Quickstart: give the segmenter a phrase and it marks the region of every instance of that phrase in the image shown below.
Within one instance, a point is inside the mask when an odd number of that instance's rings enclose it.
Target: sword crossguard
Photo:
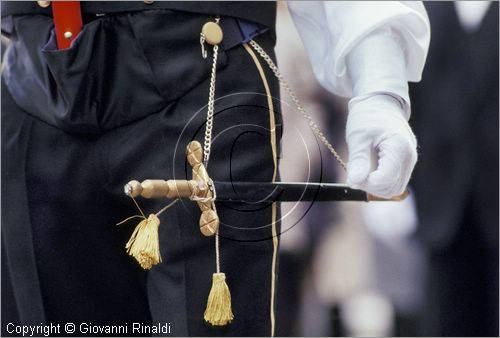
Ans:
[[[203,149],[200,143],[196,141],[193,141],[188,144],[186,151],[187,162],[192,166],[192,180],[159,180],[149,179],[145,180],[141,183],[135,180],[128,182],[125,186],[125,193],[132,197],[141,196],[145,198],[189,198],[196,201],[202,213],[199,222],[200,230],[204,236],[212,236],[216,234],[220,223],[218,215],[214,204],[215,194],[212,182],[202,161],[203,153]]]
[[[210,177],[209,176],[206,168],[202,161],[203,155],[203,149],[201,145],[198,141],[193,141],[188,144],[186,151],[187,162],[192,166],[192,179],[198,182],[203,182],[198,187],[197,193],[192,195],[191,199],[195,199],[202,212],[199,223],[202,234],[206,236],[212,236],[216,234],[220,223],[218,215],[216,210],[214,201],[215,197],[215,191]]]

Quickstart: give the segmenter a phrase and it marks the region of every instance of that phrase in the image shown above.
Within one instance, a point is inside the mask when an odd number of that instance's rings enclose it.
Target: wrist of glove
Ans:
[[[353,98],[349,103],[349,111],[346,128],[346,137],[349,153],[349,160],[347,166],[347,184],[356,189],[361,189],[378,196],[388,198],[401,194],[405,190],[417,160],[416,139],[407,121],[405,113],[399,101],[392,96],[383,94],[379,94]],[[376,158],[376,163],[372,164],[372,158]]]

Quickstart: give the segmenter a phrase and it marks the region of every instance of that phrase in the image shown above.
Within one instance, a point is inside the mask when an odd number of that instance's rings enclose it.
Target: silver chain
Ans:
[[[319,127],[314,121],[310,114],[308,114],[302,106],[299,100],[279,71],[279,70],[271,58],[258,43],[252,40],[249,43],[254,50],[264,59],[278,80],[280,84],[286,91],[289,96],[294,103],[301,114],[308,122],[309,126],[314,133],[332,154],[339,164],[346,170],[348,170],[346,164],[331,143],[327,139]],[[218,52],[218,45],[214,45],[213,50],[213,58],[211,72],[206,124],[203,150],[204,156],[204,164],[207,168],[210,156],[212,136],[215,99],[216,68]],[[217,17],[216,22],[219,21]]]
[[[213,125],[213,120],[215,100],[216,71],[218,52],[219,45],[213,45],[213,58],[212,62],[210,82],[209,93],[209,97],[207,111],[207,115],[205,133],[203,149],[204,158],[203,163],[204,161],[205,168],[208,168],[208,164],[210,156],[211,148]],[[218,23],[220,19],[216,17],[215,22]]]
[[[319,127],[313,120],[311,116],[307,113],[300,103],[300,102],[294,92],[289,86],[270,57],[258,43],[253,40],[252,39],[249,43],[252,47],[266,62],[278,80],[280,84],[286,91],[300,112],[307,121],[310,128],[333,155],[340,165],[346,170],[347,170],[346,164],[329,141],[328,141]]]
[[[204,154],[204,164],[207,168],[210,155],[211,147],[212,136],[213,124],[214,106],[215,102],[215,93],[216,71],[216,67],[218,51],[218,45],[215,45],[213,49],[213,60],[211,72],[210,86],[209,93],[209,97],[207,111],[207,115],[205,133],[203,150]]]

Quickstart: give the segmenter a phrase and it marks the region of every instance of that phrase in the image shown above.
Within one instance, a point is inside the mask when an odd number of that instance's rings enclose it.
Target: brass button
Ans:
[[[37,3],[40,7],[45,8],[49,7],[50,5],[50,1],[37,1]]]
[[[149,5],[150,4],[154,3],[154,1],[150,0],[144,0],[144,3]]]
[[[202,29],[202,33],[205,37],[206,42],[212,45],[216,45],[220,43],[222,41],[223,37],[223,33],[221,28],[217,23],[213,22],[208,22],[203,25]]]

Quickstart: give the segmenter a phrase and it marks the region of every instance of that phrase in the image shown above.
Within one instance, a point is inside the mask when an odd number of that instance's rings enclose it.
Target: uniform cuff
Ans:
[[[360,97],[365,97],[373,95],[384,94],[392,96],[401,103],[406,118],[408,119],[410,114],[410,101],[408,91],[408,84],[406,74],[406,64],[404,51],[398,34],[392,31],[391,27],[384,27],[374,31],[356,44],[346,57],[347,73],[353,88],[353,98]]]

